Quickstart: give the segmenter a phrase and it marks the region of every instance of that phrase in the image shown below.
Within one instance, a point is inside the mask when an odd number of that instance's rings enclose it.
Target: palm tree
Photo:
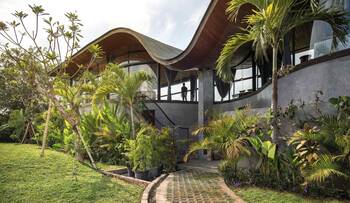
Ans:
[[[233,77],[230,65],[231,59],[237,50],[243,45],[247,43],[252,42],[256,54],[256,58],[266,56],[266,51],[272,48],[273,53],[272,84],[272,97],[271,106],[273,115],[273,119],[271,124],[273,129],[272,138],[276,142],[277,127],[276,116],[278,102],[277,71],[277,64],[278,50],[282,47],[285,36],[297,27],[309,22],[316,20],[320,20],[329,23],[333,30],[333,32],[340,42],[345,43],[348,26],[347,13],[344,11],[325,8],[315,0],[231,0],[228,4],[227,12],[231,21],[236,21],[240,8],[244,5],[249,4],[254,6],[253,12],[242,20],[242,23],[247,25],[241,32],[234,35],[226,42],[217,61],[217,75],[226,81],[232,81]],[[337,40],[333,40],[336,46]]]
[[[118,95],[122,104],[126,106],[130,109],[130,115],[132,128],[132,132],[133,138],[135,138],[134,109],[134,105],[136,102],[139,91],[142,85],[146,83],[150,83],[154,80],[152,76],[143,71],[131,73],[129,74],[126,72],[116,64],[111,63],[106,66],[106,70],[102,73],[101,78],[101,83],[99,87],[96,91],[93,97],[93,103],[95,104],[106,98],[106,96],[110,94],[114,94]]]

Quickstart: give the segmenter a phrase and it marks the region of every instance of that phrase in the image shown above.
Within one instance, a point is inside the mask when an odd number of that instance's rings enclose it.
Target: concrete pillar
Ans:
[[[212,111],[211,110],[213,105],[214,98],[213,77],[213,70],[209,69],[202,70],[198,71],[198,80],[199,84],[198,91],[198,125],[201,126],[207,124],[208,120],[208,113]],[[204,155],[203,151],[199,151],[199,157],[200,159],[204,159],[208,158]],[[198,140],[203,139],[203,135],[199,135]]]

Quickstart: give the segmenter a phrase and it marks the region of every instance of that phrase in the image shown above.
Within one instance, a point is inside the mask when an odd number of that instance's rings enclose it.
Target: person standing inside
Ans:
[[[188,90],[184,82],[183,85],[181,89],[182,100],[185,101],[187,101],[187,92]]]

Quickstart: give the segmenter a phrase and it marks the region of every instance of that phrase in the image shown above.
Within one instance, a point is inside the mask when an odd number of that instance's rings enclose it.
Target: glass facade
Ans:
[[[310,29],[311,36],[308,36],[309,44],[303,49],[295,50],[295,54],[293,56],[293,60],[295,65],[307,61],[307,60],[317,58],[329,54],[342,50],[350,48],[350,35],[347,35],[348,42],[345,44],[339,43],[335,47],[333,40],[335,40],[331,26],[327,23],[322,21],[314,21],[311,26],[311,31]],[[343,9],[348,12],[350,12],[350,0],[320,0],[320,2],[324,7],[328,8],[332,8]],[[298,43],[298,40],[305,36],[299,37],[294,38],[294,43]]]
[[[117,62],[126,72],[131,73],[139,71],[143,71],[153,76],[154,80],[151,84],[144,83],[140,89],[141,93],[146,96],[145,98],[150,100],[169,101],[175,101],[194,102],[198,100],[198,86],[197,75],[196,71],[177,71],[171,70],[155,62],[150,58],[146,52],[135,52],[136,54],[129,53],[127,56],[118,57],[112,61]]]
[[[259,69],[256,65],[251,56],[244,61],[240,64],[234,67],[232,67],[234,75],[234,80],[228,84],[229,87],[225,96],[219,92],[226,92],[221,90],[220,90],[218,85],[219,79],[215,78],[214,81],[214,102],[222,102],[237,99],[243,96],[253,92],[262,87],[262,82]]]
[[[320,21],[314,21],[313,26],[310,44],[310,48],[314,51],[313,56],[315,58],[337,51],[345,49],[350,47],[350,43],[348,43],[344,45],[340,43],[337,47],[333,46],[333,32],[331,27],[328,23]],[[350,0],[320,0],[320,1],[326,8],[330,8],[343,9],[346,11],[350,12]],[[350,39],[349,34],[346,38]]]
[[[165,68],[161,68],[160,87],[160,100],[167,101],[198,101],[198,82],[197,75],[196,71],[188,71],[184,72],[176,71],[170,71]]]

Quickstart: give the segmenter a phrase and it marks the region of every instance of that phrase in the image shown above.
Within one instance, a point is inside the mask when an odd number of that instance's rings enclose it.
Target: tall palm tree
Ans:
[[[348,29],[348,23],[347,12],[330,8],[326,8],[316,0],[231,0],[228,4],[227,12],[231,21],[236,21],[238,16],[238,12],[243,5],[249,4],[254,6],[253,12],[242,19],[242,23],[247,25],[241,32],[234,35],[226,42],[217,61],[217,75],[226,81],[232,81],[233,77],[230,65],[231,59],[236,51],[243,45],[249,42],[253,42],[253,49],[255,49],[256,57],[262,57],[266,56],[266,51],[272,48],[273,53],[272,84],[272,97],[271,106],[273,115],[272,126],[273,131],[272,138],[276,142],[277,127],[276,116],[278,102],[277,71],[277,63],[278,51],[283,45],[284,37],[297,27],[309,22],[316,20],[320,20],[329,23],[333,30],[334,36],[336,36],[340,42],[345,43]],[[336,46],[337,40],[333,40]]]
[[[96,104],[110,94],[114,94],[118,95],[120,100],[121,104],[127,106],[130,110],[130,114],[132,129],[132,134],[135,139],[134,103],[135,105],[137,98],[139,92],[142,85],[146,83],[150,83],[154,80],[152,76],[143,71],[131,73],[129,74],[126,72],[116,64],[111,63],[106,66],[106,70],[102,73],[101,78],[101,83],[99,87],[96,91],[93,97],[93,103]]]

